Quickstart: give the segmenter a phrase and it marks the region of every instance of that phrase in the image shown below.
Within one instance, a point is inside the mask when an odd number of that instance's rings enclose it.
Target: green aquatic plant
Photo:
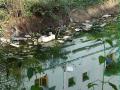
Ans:
[[[109,76],[114,75],[116,75],[120,73],[120,62],[113,62],[107,66],[105,70],[105,75]]]

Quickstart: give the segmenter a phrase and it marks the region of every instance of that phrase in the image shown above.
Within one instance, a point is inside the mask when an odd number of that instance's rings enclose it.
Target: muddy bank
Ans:
[[[107,13],[108,14],[109,14],[113,15],[118,14],[119,10],[119,7],[118,2],[120,1],[116,0],[107,0],[107,1],[99,5],[96,5],[88,7],[89,8],[82,10],[84,9],[80,10],[82,9],[73,9],[70,13],[70,18],[71,22],[82,22],[89,19],[94,18],[98,18]]]
[[[47,16],[43,17],[32,16],[30,17],[24,17],[12,18],[8,21],[4,23],[3,24],[2,26],[5,31],[4,36],[8,38],[10,38],[13,34],[13,32],[15,32],[19,33],[20,36],[25,36],[23,35],[34,33],[38,33],[44,35],[48,34],[49,32],[53,32],[55,34],[57,30],[61,29],[61,30],[65,28],[62,26],[67,26],[70,24],[68,23],[75,22],[84,22],[85,20],[89,20],[93,18],[98,18],[105,14],[117,15],[118,11],[118,0],[108,0],[102,4],[98,5],[91,6],[86,9],[82,10],[80,9],[76,9],[70,10],[72,11],[68,14],[70,15],[63,15],[65,14],[60,12],[62,11],[58,11],[54,13],[56,17],[58,16],[61,18],[58,20]]]

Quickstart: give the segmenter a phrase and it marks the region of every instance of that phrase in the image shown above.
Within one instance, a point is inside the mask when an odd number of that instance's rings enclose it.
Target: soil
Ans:
[[[41,17],[43,16],[36,16],[34,15],[30,17],[12,17],[6,22],[4,22],[2,26],[5,30],[4,36],[10,38],[16,28],[20,31],[20,36],[24,36],[26,34],[30,34],[34,32],[35,33],[40,33],[42,35],[47,35],[49,31],[50,32],[53,32],[55,34],[58,29],[59,27],[59,29],[63,27],[63,26],[67,26],[71,24],[69,23],[80,23],[86,21],[84,20],[89,20],[93,19],[98,18],[107,13],[107,14],[116,15],[118,14],[119,8],[115,1],[112,6],[111,4],[111,7],[106,6],[106,3],[109,3],[107,2],[106,1],[105,5],[98,5],[90,7],[89,8],[84,10],[76,9],[71,10],[71,12],[67,15],[61,12],[55,12],[54,14],[59,17],[61,17],[57,20],[51,17],[47,16]],[[112,0],[107,0],[110,1]]]

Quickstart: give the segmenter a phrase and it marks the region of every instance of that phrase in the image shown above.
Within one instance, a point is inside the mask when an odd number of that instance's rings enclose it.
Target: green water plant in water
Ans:
[[[109,76],[119,74],[120,72],[120,62],[115,63],[117,62],[112,62],[111,64],[106,67],[105,71],[105,75]]]

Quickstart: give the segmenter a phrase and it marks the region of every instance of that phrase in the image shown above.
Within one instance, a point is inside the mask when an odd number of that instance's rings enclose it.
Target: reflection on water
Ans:
[[[65,60],[61,59],[57,60],[50,60],[43,64],[43,65],[45,69],[41,74],[38,74],[32,77],[33,78],[29,81],[26,77],[24,80],[24,86],[28,88],[26,89],[29,90],[30,88],[30,86],[34,85],[34,81],[37,80],[38,80],[39,85],[45,90],[102,90],[102,83],[103,71],[104,67],[103,64],[99,64],[99,62],[98,58],[100,55],[104,55],[104,50],[103,45],[101,41],[89,40],[88,41],[86,37],[81,37],[83,38],[77,38],[72,41],[73,42],[68,42],[64,45],[63,50],[65,50],[67,53],[68,51],[67,56],[68,58]],[[117,53],[118,47],[116,47],[116,42],[114,39],[113,44],[114,42],[114,46],[112,49],[109,44],[106,44],[106,54],[108,55],[112,53],[113,53],[115,59],[116,58],[118,57]],[[109,76],[111,77],[105,76],[105,82],[109,81],[113,83],[118,87],[119,85],[119,76],[115,75],[116,76]],[[104,90],[113,90],[113,88],[106,83],[104,86]],[[90,83],[94,83],[95,84],[92,88],[88,88],[88,84]],[[84,44],[83,42],[84,40]]]

